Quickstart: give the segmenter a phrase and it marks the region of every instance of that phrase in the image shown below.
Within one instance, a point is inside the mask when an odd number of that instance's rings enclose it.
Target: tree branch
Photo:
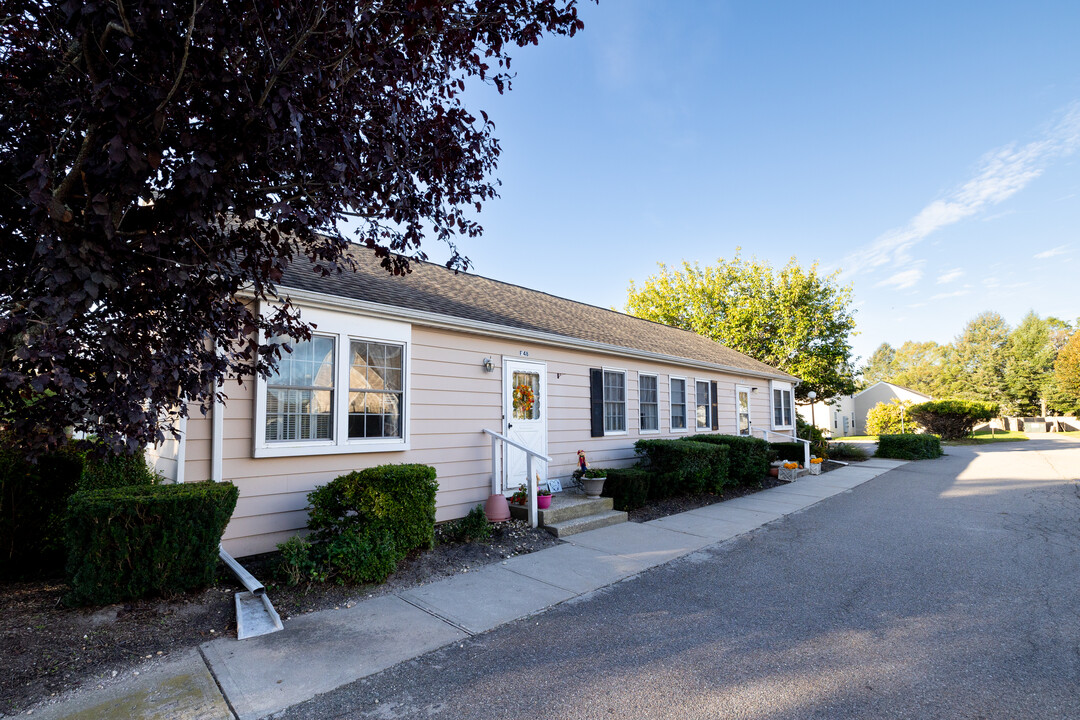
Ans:
[[[192,4],[193,8],[191,17],[188,26],[185,39],[184,52],[176,78],[166,97],[162,101],[155,110],[155,114],[160,113],[171,100],[178,88],[180,84],[185,71],[190,52],[190,48],[196,16],[198,12],[199,8],[197,0],[193,0]]]

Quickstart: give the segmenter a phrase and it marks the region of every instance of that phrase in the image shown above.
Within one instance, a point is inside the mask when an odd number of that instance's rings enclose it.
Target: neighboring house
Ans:
[[[819,428],[830,433],[835,437],[866,434],[866,422],[868,411],[881,402],[889,403],[896,399],[919,403],[931,400],[931,396],[885,381],[880,381],[853,395],[839,396],[829,399],[828,404],[821,402],[814,404],[814,418]],[[799,415],[806,421],[810,421],[811,415],[809,406],[799,406]]]
[[[274,377],[227,386],[228,401],[205,417],[193,405],[181,441],[158,449],[158,466],[177,481],[230,480],[240,488],[240,499],[224,538],[224,548],[237,557],[267,551],[307,525],[307,493],[341,474],[377,464],[414,462],[433,465],[438,473],[437,520],[459,518],[487,498],[493,487],[492,439],[484,430],[503,434],[552,459],[535,467],[541,478],[569,479],[582,449],[593,466],[626,466],[635,462],[634,442],[640,438],[678,438],[700,433],[793,433],[793,388],[799,379],[690,332],[432,264],[415,263],[413,273],[395,278],[382,269],[371,251],[354,249],[359,271],[323,279],[305,265],[292,268],[281,281],[280,290],[316,328],[311,342],[295,344]],[[513,449],[497,472],[499,485],[509,494],[525,479],[524,453]]]

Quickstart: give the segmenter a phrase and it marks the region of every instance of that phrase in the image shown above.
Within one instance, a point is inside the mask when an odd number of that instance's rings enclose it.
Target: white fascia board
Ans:
[[[540,344],[558,347],[566,347],[625,357],[722,372],[730,374],[796,383],[802,382],[797,378],[783,373],[767,373],[714,363],[710,363],[591,341],[550,333],[522,330],[497,324],[370,302],[306,290],[281,287],[278,293],[279,298],[287,297],[299,305],[328,310],[346,310],[371,317],[403,320],[434,328],[463,331],[494,337],[517,340],[523,339]]]

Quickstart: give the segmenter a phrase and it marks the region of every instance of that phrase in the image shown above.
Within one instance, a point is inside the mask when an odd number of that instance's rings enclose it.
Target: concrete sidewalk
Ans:
[[[446,645],[549,608],[716,543],[723,542],[868,481],[904,463],[900,461],[873,459],[819,476],[807,476],[792,484],[645,523],[626,523],[571,536],[563,544],[420,587],[360,602],[352,608],[317,612],[291,619],[282,632],[241,641],[229,638],[211,641],[152,672],[132,677],[106,691],[78,693],[59,704],[36,707],[33,717],[51,719],[171,718],[209,720],[226,719],[255,720]]]

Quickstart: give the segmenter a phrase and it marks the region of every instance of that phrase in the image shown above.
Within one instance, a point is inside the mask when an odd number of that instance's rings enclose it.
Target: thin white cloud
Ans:
[[[1052,258],[1053,257],[1068,254],[1070,245],[1061,245],[1036,254],[1035,253],[1034,258],[1039,260]]]
[[[956,291],[939,293],[934,295],[929,299],[934,300],[938,300],[951,298],[964,296],[970,294],[971,291],[966,289]]]
[[[913,268],[908,270],[898,272],[889,277],[877,283],[874,287],[879,287],[894,286],[898,289],[905,289],[913,286],[923,277],[923,271],[918,268]]]
[[[1080,145],[1080,101],[1071,104],[1065,109],[1060,120],[1050,126],[1040,138],[1019,147],[1012,144],[993,150],[981,159],[972,178],[926,206],[904,226],[889,231],[880,236],[870,247],[849,256],[842,264],[846,271],[854,273],[871,270],[886,265],[900,266],[912,262],[911,249],[934,232],[1002,202],[1021,190],[1040,175],[1055,160],[1073,153]]]
[[[946,284],[957,280],[965,274],[962,268],[955,268],[945,272],[938,276],[937,280],[937,284]]]

